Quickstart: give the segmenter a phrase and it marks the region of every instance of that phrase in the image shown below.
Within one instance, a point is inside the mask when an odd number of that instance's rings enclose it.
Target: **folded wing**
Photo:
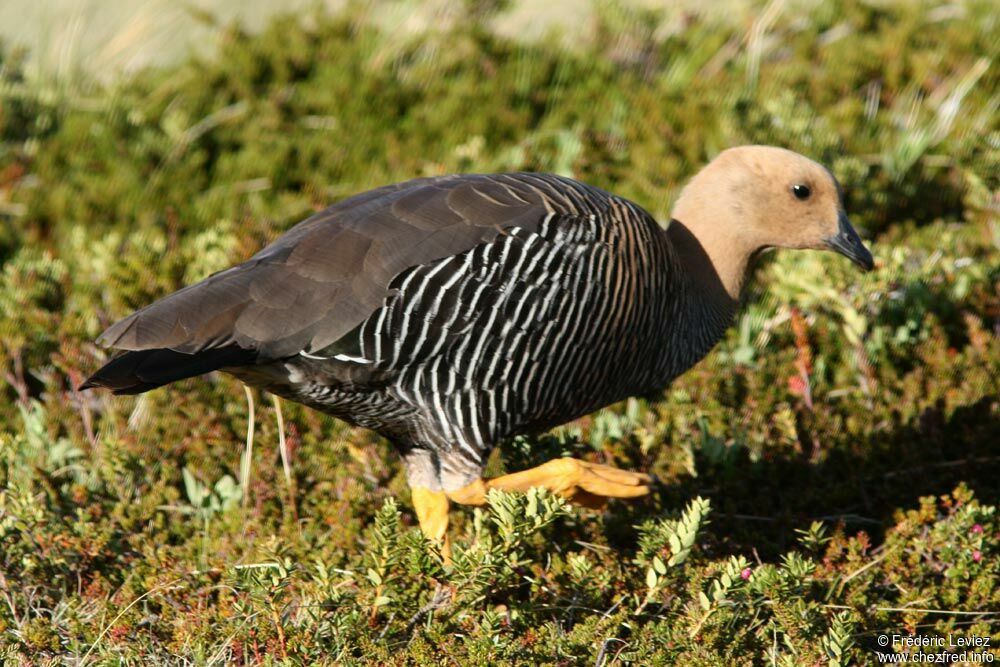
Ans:
[[[345,200],[303,221],[245,262],[167,296],[111,326],[98,340],[103,345],[127,351],[96,373],[84,386],[103,386],[134,393],[179,379],[222,367],[262,362],[326,348],[362,323],[385,299],[392,279],[406,269],[457,254],[492,240],[514,227],[534,232],[547,216],[590,214],[595,204],[594,191],[574,181],[550,175],[528,174],[450,176],[422,179],[384,187]],[[140,378],[144,368],[177,366],[177,372],[162,372],[147,380]],[[146,351],[141,364],[127,353]],[[151,350],[173,352],[150,355]]]

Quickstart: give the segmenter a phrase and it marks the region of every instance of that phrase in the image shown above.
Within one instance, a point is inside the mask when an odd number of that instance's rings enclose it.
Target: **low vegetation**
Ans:
[[[516,43],[489,29],[494,3],[464,3],[438,27],[400,37],[375,25],[372,6],[352,4],[342,14],[279,18],[257,36],[220,27],[217,53],[107,84],[31,75],[17,50],[0,48],[0,662],[14,664],[685,664],[841,665],[874,662],[876,652],[935,650],[878,643],[883,634],[990,638],[994,657],[1000,645],[1000,263],[997,14],[992,2],[923,3],[840,0],[797,9],[772,1],[749,24],[710,14],[665,15],[605,5],[571,42]],[[74,389],[107,356],[92,342],[105,326],[157,297],[243,259],[302,217],[350,193],[415,176],[459,171],[544,170],[568,174],[633,198],[664,221],[681,184],[721,148],[742,143],[783,144],[829,164],[845,186],[848,210],[872,243],[878,269],[862,276],[841,257],[815,253],[781,253],[764,259],[738,325],[710,357],[664,392],[628,401],[548,434],[514,440],[491,463],[490,473],[519,469],[565,453],[655,473],[662,483],[652,498],[597,512],[572,508],[546,493],[492,494],[488,508],[454,511],[453,562],[446,566],[416,528],[399,462],[381,439],[294,405],[282,403],[289,475],[282,466],[275,406],[257,395],[253,455],[241,466],[250,410],[238,381],[220,374],[132,398]]]

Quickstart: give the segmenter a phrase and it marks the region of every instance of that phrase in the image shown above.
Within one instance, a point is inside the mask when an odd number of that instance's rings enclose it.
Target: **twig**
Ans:
[[[700,631],[709,618],[717,609],[716,607],[710,607],[701,617],[693,629],[691,629],[688,634],[691,639],[697,637]]]
[[[418,610],[408,621],[404,634],[411,635],[423,617],[445,606],[451,597],[450,590],[438,584],[435,589],[430,601]]]
[[[853,513],[838,514],[822,515],[810,518],[813,521],[841,521],[855,523],[863,523],[880,526],[884,525],[883,521]]]
[[[226,123],[236,119],[245,114],[249,107],[245,101],[240,101],[217,110],[209,114],[184,131],[182,135],[176,139],[172,148],[165,161],[170,162],[178,157],[193,143],[199,139],[205,134]]]
[[[874,607],[875,611],[884,612],[915,612],[935,614],[962,616],[971,616],[975,617],[992,616],[1000,615],[998,612],[989,611],[981,612],[970,612],[954,610],[945,610],[924,608]]]
[[[778,520],[773,517],[768,517],[735,513],[714,513],[716,516],[726,518],[750,521],[769,522],[774,522]]]
[[[603,641],[599,652],[595,661],[595,667],[603,667],[605,655],[606,654],[608,645],[612,642],[620,642],[622,645],[615,654],[614,658],[617,658],[618,654],[629,644],[622,639],[612,637],[614,638],[609,638]]]
[[[852,573],[842,580],[841,585],[845,584],[861,574],[870,568],[884,560],[893,550],[891,549],[886,551],[881,555]]]
[[[896,607],[872,607],[871,610],[879,612],[913,612],[948,615],[980,617],[987,616],[1000,616],[1000,612],[992,611],[975,612],[952,610],[947,610],[924,608]],[[847,605],[827,604],[823,604],[824,608],[843,610],[854,610],[855,608]]]
[[[285,660],[289,659],[288,658],[286,637],[283,629],[280,617],[276,609],[272,606],[271,611],[272,622],[274,623],[278,636],[282,657]]]
[[[18,395],[19,403],[27,407],[30,402],[30,393],[26,382],[24,378],[23,362],[20,349],[12,355],[12,360],[14,368],[13,373],[5,370],[4,377],[5,381],[13,387]]]
[[[82,382],[78,372],[74,370],[70,372],[70,388],[79,414],[80,414],[86,436],[93,450],[97,450],[97,438],[93,428],[93,421],[91,411],[88,403],[79,390],[78,385]]]
[[[603,619],[609,618],[612,613],[619,607],[626,598],[626,596],[622,596],[607,610],[601,615]]]
[[[901,475],[906,475],[934,468],[941,468],[958,467],[974,463],[990,463],[1000,461],[1000,457],[993,456],[987,457],[969,457],[964,459],[934,463],[898,470],[888,472],[883,475],[883,478],[889,478]]]
[[[382,630],[378,635],[378,639],[382,640],[390,628],[395,617],[396,613],[395,611],[390,613]]]
[[[829,599],[835,595],[838,596],[842,593],[845,587],[850,581],[884,560],[894,549],[889,549],[878,556],[846,577],[838,581],[835,585],[830,587],[827,599]]]

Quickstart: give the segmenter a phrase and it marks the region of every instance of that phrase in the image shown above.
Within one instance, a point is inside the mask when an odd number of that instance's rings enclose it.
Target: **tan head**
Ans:
[[[671,216],[690,232],[704,249],[730,296],[738,298],[750,258],[760,251],[769,248],[830,249],[842,254],[866,270],[873,268],[872,256],[849,223],[843,205],[841,190],[835,178],[825,167],[795,152],[770,146],[744,146],[726,150],[696,175],[683,191]]]

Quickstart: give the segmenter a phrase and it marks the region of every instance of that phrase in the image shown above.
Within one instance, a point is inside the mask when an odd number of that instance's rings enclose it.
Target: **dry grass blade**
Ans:
[[[86,665],[90,656],[110,630],[127,612],[140,602],[152,595],[161,591],[166,590],[178,583],[182,580],[179,578],[153,588],[139,596],[120,611],[111,622],[106,625],[92,644],[80,659],[79,664],[82,666]]]
[[[255,430],[255,407],[252,390],[249,386],[243,385],[248,406],[248,419],[247,428],[246,445],[241,464],[241,476],[240,483],[242,487],[242,505],[246,507],[249,497],[249,487]]]
[[[279,450],[286,484],[290,494],[292,491],[292,484],[290,456],[287,446],[287,441],[285,436],[285,432],[283,416],[280,399],[277,395],[272,395],[272,400],[274,407],[276,416],[279,442]]]

